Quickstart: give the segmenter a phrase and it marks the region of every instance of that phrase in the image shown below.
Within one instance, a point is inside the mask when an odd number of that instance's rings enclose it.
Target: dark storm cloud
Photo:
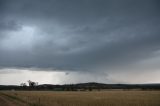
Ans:
[[[21,28],[20,25],[18,25],[15,21],[9,20],[11,21],[3,22],[5,21],[0,22],[0,29],[1,31],[12,30],[17,30]]]
[[[0,35],[0,67],[5,68],[13,67],[20,68],[51,68],[59,70],[90,70],[101,65],[105,65],[109,69],[116,67],[126,66],[153,57],[155,52],[160,50],[160,30],[159,32],[160,24],[160,18],[159,9],[160,2],[157,0],[123,0],[119,1],[115,0],[44,0],[16,0],[12,1],[6,0],[0,0],[0,12],[2,17],[0,19]]]

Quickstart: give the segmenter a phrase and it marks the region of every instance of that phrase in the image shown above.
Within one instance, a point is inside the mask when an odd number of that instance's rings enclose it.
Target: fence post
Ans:
[[[39,105],[40,106],[40,96],[38,99]]]

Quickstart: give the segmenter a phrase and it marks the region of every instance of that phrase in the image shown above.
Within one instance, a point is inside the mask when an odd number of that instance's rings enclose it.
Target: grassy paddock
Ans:
[[[64,92],[46,91],[3,91],[0,92],[8,95],[13,98],[14,97],[18,98],[17,99],[17,100],[24,101],[30,105],[39,106],[160,106],[160,91],[105,91],[95,92],[97,91],[89,92]]]

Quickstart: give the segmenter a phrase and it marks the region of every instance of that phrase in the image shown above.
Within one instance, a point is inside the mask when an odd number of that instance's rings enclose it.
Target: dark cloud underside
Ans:
[[[38,68],[42,69],[51,68],[59,70],[70,70],[74,71],[81,70],[91,70],[96,67],[102,66],[106,66],[108,70],[112,70],[112,68],[126,66],[158,56],[154,54],[160,50],[160,4],[159,0],[119,0],[121,1],[113,0],[13,0],[1,0],[0,3],[0,68],[9,68],[13,67],[20,68]]]

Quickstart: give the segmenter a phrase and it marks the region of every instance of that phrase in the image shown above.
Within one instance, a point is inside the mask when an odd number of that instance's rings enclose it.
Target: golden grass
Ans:
[[[64,92],[46,91],[4,91],[2,92],[8,95],[15,96],[25,101],[30,104],[34,104],[37,106],[160,106],[160,91],[102,91],[84,92]]]

